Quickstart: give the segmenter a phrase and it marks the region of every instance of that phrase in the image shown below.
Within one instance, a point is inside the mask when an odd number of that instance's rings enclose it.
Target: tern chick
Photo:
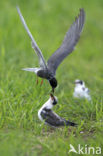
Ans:
[[[52,111],[53,106],[55,106],[56,105],[58,101],[57,102],[57,97],[56,97],[51,94],[49,100],[42,106],[38,112],[38,116],[41,121],[45,121],[45,123],[53,127],[66,126],[70,126],[68,125],[72,126],[76,126],[76,124],[72,122],[71,122],[68,120],[66,120],[57,115],[56,113]]]
[[[80,9],[80,13],[79,13],[78,17],[75,18],[75,20],[66,34],[64,39],[61,45],[52,55],[48,60],[47,63],[46,63],[42,53],[38,46],[29,29],[20,11],[19,7],[17,7],[17,10],[20,17],[22,23],[23,23],[25,30],[26,28],[27,34],[28,34],[30,38],[32,43],[32,47],[35,51],[38,57],[39,62],[40,66],[39,68],[25,68],[22,70],[33,72],[39,77],[43,78],[48,80],[52,88],[53,93],[54,91],[54,90],[57,86],[57,81],[55,77],[56,73],[56,71],[58,67],[61,63],[74,49],[80,37],[80,35],[83,29],[85,18],[85,14],[84,9]]]
[[[75,80],[75,86],[73,96],[76,98],[84,98],[88,100],[91,100],[91,97],[89,93],[90,93],[89,89],[87,87],[86,89],[85,82],[81,80]]]

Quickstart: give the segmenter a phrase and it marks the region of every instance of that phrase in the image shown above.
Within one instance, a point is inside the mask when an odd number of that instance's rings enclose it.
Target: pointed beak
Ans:
[[[52,88],[52,92],[54,93],[54,88]]]
[[[54,97],[52,93],[49,94],[51,95],[49,96]]]
[[[52,100],[54,100],[54,96],[51,92],[50,95],[50,96]]]

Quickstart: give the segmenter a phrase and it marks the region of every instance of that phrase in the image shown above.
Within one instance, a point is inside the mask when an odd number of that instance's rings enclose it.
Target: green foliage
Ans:
[[[68,155],[69,148],[69,144],[73,144],[75,148],[79,144],[83,145],[87,144],[96,147],[100,146],[103,149],[103,74],[103,54],[102,50],[103,30],[103,0],[64,0],[66,1],[57,0],[53,1],[49,0],[28,0],[30,1],[18,0],[1,0],[0,3],[0,155],[5,156],[17,156],[15,155],[24,156],[40,155],[45,156],[61,156]],[[58,98],[58,104],[54,109],[59,115],[79,124],[77,128],[68,127],[53,129],[40,122],[37,116],[38,109],[45,103],[49,97],[50,89],[51,89],[47,81],[44,81],[43,87],[39,85],[41,80],[39,77],[39,84],[36,86],[36,76],[32,73],[30,73],[20,70],[24,67],[33,67],[38,66],[37,56],[31,47],[30,41],[21,23],[16,9],[16,5],[19,5],[22,13],[34,37],[42,51],[46,59],[47,60],[52,53],[58,48],[62,41],[65,33],[73,22],[74,18],[78,13],[80,8],[84,7],[86,14],[86,20],[83,32],[74,52],[68,57],[65,60],[60,66],[57,71],[58,87],[56,90],[55,94]],[[78,100],[73,98],[72,96],[74,85],[73,83],[75,79],[80,79],[84,80],[91,91],[92,99],[92,103],[85,100]]]

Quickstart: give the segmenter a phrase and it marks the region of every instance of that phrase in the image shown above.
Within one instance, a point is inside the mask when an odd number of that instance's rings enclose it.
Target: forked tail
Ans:
[[[23,68],[22,70],[28,71],[31,72],[35,72],[37,75],[37,72],[41,69],[37,68]]]

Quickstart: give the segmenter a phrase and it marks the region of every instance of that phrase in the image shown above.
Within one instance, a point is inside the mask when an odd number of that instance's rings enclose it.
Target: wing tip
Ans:
[[[79,8],[80,12],[85,12],[84,9],[85,8],[80,8],[80,10]]]
[[[80,8],[79,11],[80,11],[79,16],[85,16],[85,12],[84,8]]]
[[[79,11],[78,17],[77,15],[75,18],[75,22],[73,23],[78,23],[78,29],[79,33],[81,33],[84,25],[85,19],[85,13],[84,8],[80,8]]]
[[[20,9],[18,5],[16,5],[17,12],[19,13],[20,11]]]
[[[84,8],[80,8],[79,10],[79,14],[75,17],[75,22],[80,18],[78,17],[82,17],[85,21],[85,13]]]
[[[23,70],[25,71],[25,68],[20,69]]]

